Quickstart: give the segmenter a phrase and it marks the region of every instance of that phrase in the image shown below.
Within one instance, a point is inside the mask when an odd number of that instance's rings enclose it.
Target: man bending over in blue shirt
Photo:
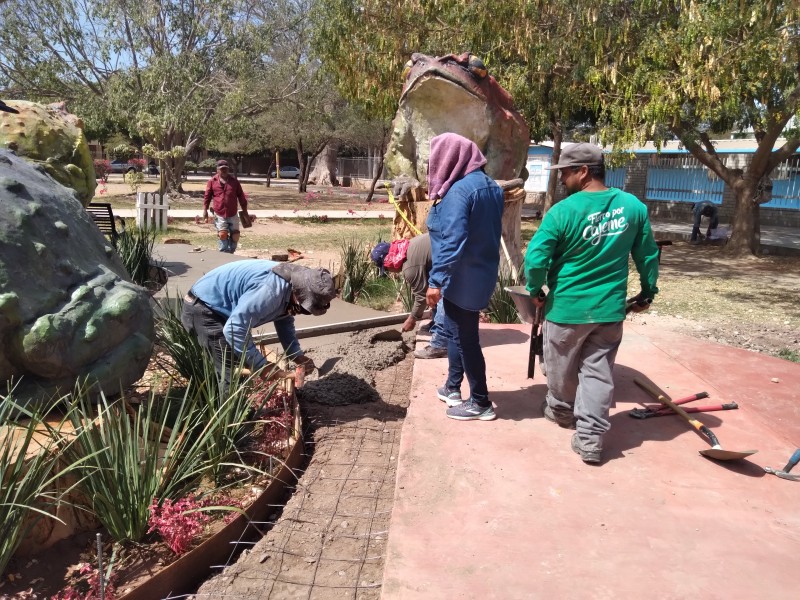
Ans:
[[[212,270],[196,282],[184,298],[181,320],[185,328],[212,354],[217,371],[223,378],[225,386],[229,385],[231,368],[241,356],[246,365],[254,371],[265,367],[267,362],[253,342],[250,330],[272,321],[284,351],[309,374],[315,367],[313,360],[305,356],[296,337],[294,315],[301,314],[323,315],[337,293],[330,273],[324,269],[313,269],[297,265],[261,260],[244,260],[230,263]]]

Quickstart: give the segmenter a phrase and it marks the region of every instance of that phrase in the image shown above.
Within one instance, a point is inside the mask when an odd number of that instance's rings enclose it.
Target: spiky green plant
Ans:
[[[368,257],[368,250],[361,241],[354,239],[340,241],[340,256],[344,279],[342,290],[342,300],[353,303],[365,290],[368,284],[374,277],[373,265]]]
[[[5,396],[0,397],[0,575],[4,572],[6,566],[26,534],[40,518],[49,518],[64,523],[55,515],[58,504],[73,489],[75,484],[63,486],[64,479],[81,465],[60,462],[59,452],[67,446],[69,440],[48,435],[48,428],[59,430],[66,418],[46,424],[44,417],[56,403],[41,410],[30,410],[14,401],[13,389]],[[56,480],[61,480],[61,486],[56,485]]]
[[[395,280],[397,287],[397,294],[402,304],[404,311],[409,312],[412,310],[414,303],[414,295],[412,290],[408,283],[401,277],[396,277]]]
[[[116,541],[140,541],[146,533],[150,506],[155,498],[178,498],[195,485],[207,470],[204,448],[190,434],[203,430],[202,414],[194,408],[193,400],[186,395],[170,402],[161,401],[153,391],[147,401],[135,406],[128,404],[124,397],[111,403],[102,393],[95,408],[86,386],[78,385],[74,392],[69,416],[76,434],[74,440],[64,454],[71,463],[84,462],[89,471],[80,486],[91,503],[91,510]]]
[[[494,291],[490,299],[488,307],[485,311],[491,322],[496,323],[520,323],[519,316],[513,298],[505,289],[505,288],[516,284],[514,277],[507,269],[501,267],[499,271],[497,283]]]
[[[143,287],[152,286],[155,282],[151,281],[151,266],[157,266],[153,261],[153,251],[157,233],[155,229],[132,226],[126,228],[119,234],[116,244],[117,251],[125,267],[133,282]]]
[[[250,428],[249,417],[257,407],[252,407],[249,400],[250,391],[254,382],[261,378],[270,378],[273,366],[266,367],[264,372],[242,375],[245,365],[243,356],[235,357],[229,361],[226,355],[222,363],[230,365],[229,381],[227,386],[216,369],[213,358],[184,327],[180,319],[182,300],[174,302],[168,298],[160,306],[156,323],[156,340],[169,354],[170,360],[158,359],[159,364],[169,375],[175,385],[185,385],[196,409],[202,413],[204,426],[196,435],[200,436],[198,443],[204,446],[208,470],[217,483],[223,483],[226,473],[233,468],[243,467],[238,453],[242,438]]]

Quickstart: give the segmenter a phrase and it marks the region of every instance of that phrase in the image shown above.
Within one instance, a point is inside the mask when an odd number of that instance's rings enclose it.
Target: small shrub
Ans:
[[[106,160],[96,159],[94,162],[94,166],[96,177],[104,182],[108,182],[108,176],[111,170],[110,161]]]
[[[784,348],[778,351],[777,356],[786,360],[797,363],[800,363],[800,352],[788,348]]]
[[[132,171],[124,174],[124,179],[125,183],[129,185],[133,194],[136,194],[141,186],[145,181],[144,174],[140,171]]]
[[[196,162],[187,160],[184,164],[184,172],[195,172],[198,170],[199,166]]]
[[[216,169],[216,164],[217,160],[212,158],[207,158],[200,162],[199,167],[202,170],[208,170],[212,171]]]

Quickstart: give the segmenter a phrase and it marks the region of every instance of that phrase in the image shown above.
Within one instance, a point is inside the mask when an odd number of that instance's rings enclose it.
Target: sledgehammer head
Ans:
[[[775,470],[770,467],[764,467],[765,472],[768,473],[773,474],[781,478],[792,481],[800,481],[800,475],[792,474],[786,471]]]

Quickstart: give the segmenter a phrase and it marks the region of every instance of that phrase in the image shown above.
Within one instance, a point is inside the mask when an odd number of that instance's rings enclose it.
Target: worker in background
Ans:
[[[705,236],[709,240],[713,235],[712,231],[718,228],[718,211],[717,206],[710,202],[706,201],[692,204],[693,216],[693,226],[690,240],[690,244],[696,245],[701,243],[700,236],[700,229],[703,216],[707,217],[709,221]]]

